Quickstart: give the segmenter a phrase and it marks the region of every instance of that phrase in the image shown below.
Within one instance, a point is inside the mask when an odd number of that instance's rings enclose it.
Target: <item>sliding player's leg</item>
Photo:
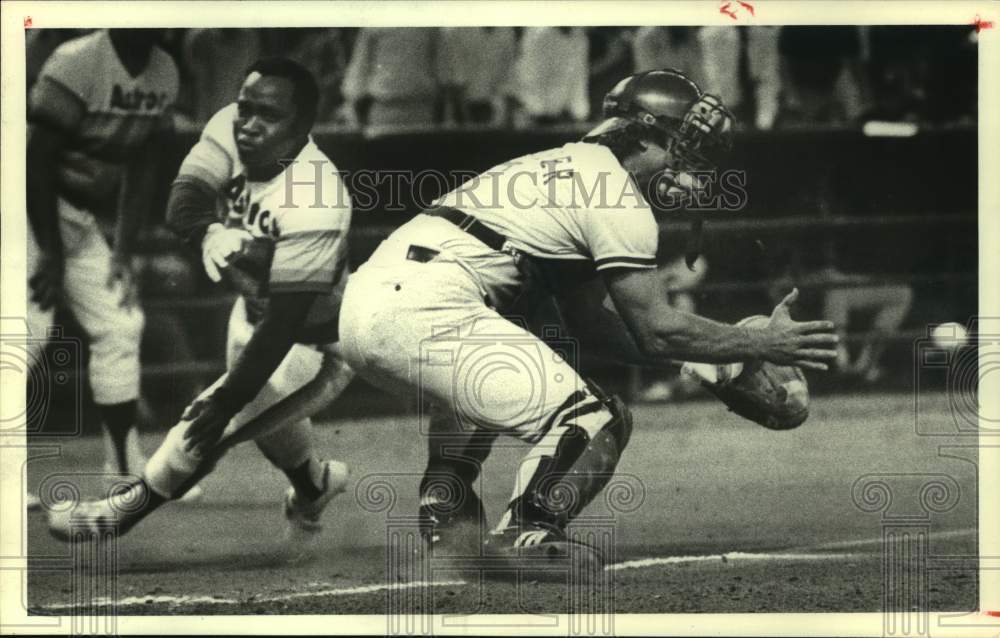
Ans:
[[[353,374],[337,355],[334,346],[326,347],[322,353],[310,348],[295,346],[271,378],[283,389],[277,391],[271,382],[233,418],[223,434],[223,439],[231,439],[249,429],[259,415],[307,384],[322,388],[322,399],[296,403],[295,418],[284,418],[277,428],[265,428],[262,434],[264,451],[272,461],[304,485],[317,485],[321,490],[320,506],[315,499],[304,500],[302,508],[308,516],[317,515],[332,495],[342,491],[346,480],[346,467],[335,462],[321,463],[312,455],[308,416],[320,406],[327,404],[346,387]],[[126,494],[96,502],[80,510],[76,517],[110,518],[118,522],[119,533],[126,532],[166,501],[180,498],[197,484],[198,480],[208,473],[218,458],[197,448],[189,450],[185,435],[190,422],[182,418],[169,432],[147,463],[141,480]],[[246,324],[241,304],[237,304],[231,317],[229,347],[230,360],[235,360],[253,329]],[[194,404],[211,395],[225,380],[225,374],[195,399]],[[59,537],[59,529],[69,524],[58,518],[50,518],[50,530]],[[314,474],[311,466],[319,467],[319,471]]]
[[[311,418],[307,417],[279,428],[255,439],[256,444],[266,458],[286,475],[291,485],[284,495],[283,511],[288,524],[285,536],[291,541],[303,541],[321,531],[320,515],[332,498],[345,490],[349,472],[347,465],[339,461],[321,459],[314,450]],[[339,359],[335,344],[319,348],[295,343],[259,394],[236,415],[230,427],[237,430],[268,408],[307,384],[320,373],[325,356]],[[234,306],[229,325],[227,348],[227,366],[233,366],[253,333],[253,326],[248,322],[244,303],[241,298]],[[334,376],[329,387],[328,400],[333,402],[354,376],[345,364],[323,368]]]
[[[283,512],[287,522],[286,539],[294,544],[308,541],[321,531],[320,516],[333,497],[346,490],[349,474],[349,467],[341,461],[321,459],[314,448],[312,420],[304,417],[256,438],[255,443],[266,458],[286,475],[291,485],[286,491],[283,502]],[[234,419],[235,429],[240,429],[245,422],[255,417],[261,412],[299,389],[320,374],[330,374],[326,398],[332,403],[353,378],[353,372],[344,364],[322,367],[324,353],[296,344],[259,395]],[[339,362],[339,357],[329,348],[325,354]]]

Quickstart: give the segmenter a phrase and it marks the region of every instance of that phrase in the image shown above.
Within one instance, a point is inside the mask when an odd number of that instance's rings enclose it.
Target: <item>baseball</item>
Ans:
[[[947,322],[936,326],[932,329],[931,334],[932,339],[935,345],[944,348],[957,348],[963,346],[967,341],[968,334],[966,328],[961,324],[954,322]]]

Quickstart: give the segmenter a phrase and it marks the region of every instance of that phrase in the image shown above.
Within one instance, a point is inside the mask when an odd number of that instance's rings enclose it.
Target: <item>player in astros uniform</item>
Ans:
[[[214,444],[317,376],[325,357],[339,360],[336,348],[338,313],[347,272],[346,238],[351,218],[350,198],[334,164],[314,143],[309,134],[315,120],[319,89],[309,72],[293,61],[271,57],[251,65],[236,102],[225,107],[213,116],[185,160],[173,185],[168,206],[168,222],[184,241],[201,252],[206,273],[216,282],[227,276],[242,293],[231,312],[227,348],[228,372],[194,401],[147,463],[142,479],[124,501],[145,502],[140,508],[125,513],[108,499],[78,507],[73,516],[78,529],[88,515],[92,521],[114,517],[122,534],[166,500],[178,497],[188,488]],[[318,460],[312,448],[309,418],[287,425],[255,439],[264,456],[285,473],[292,485],[285,494],[284,511],[294,541],[311,538],[320,530],[319,516],[332,497],[346,489],[348,470],[344,463]],[[339,393],[354,375],[343,362],[333,367]],[[64,518],[51,519],[50,528],[57,537],[66,538],[69,522]]]
[[[178,93],[178,71],[172,59],[156,45],[161,31],[152,29],[100,30],[62,44],[49,56],[29,97],[27,159],[28,264],[29,288],[28,318],[34,347],[40,348],[53,319],[53,307],[64,302],[90,337],[89,381],[103,421],[106,444],[105,473],[124,475],[141,470],[144,461],[134,429],[140,385],[139,348],[145,318],[137,301],[130,260],[135,238],[150,203],[158,149],[154,139],[169,130],[169,111]],[[110,244],[104,233],[114,225],[114,239]]]
[[[777,306],[767,327],[756,329],[725,324],[671,308],[656,271],[658,228],[648,201],[690,193],[698,186],[690,171],[711,169],[728,146],[733,118],[716,97],[704,95],[692,81],[676,71],[653,71],[626,78],[607,97],[605,121],[579,142],[509,161],[464,184],[393,233],[348,281],[341,310],[340,333],[347,361],[357,373],[391,391],[411,392],[454,415],[465,432],[501,433],[517,437],[533,445],[518,471],[513,496],[487,543],[502,554],[548,552],[566,542],[565,527],[609,482],[628,440],[632,420],[624,404],[581,377],[546,344],[503,314],[516,307],[531,309],[533,295],[554,295],[570,325],[574,316],[589,316],[574,309],[577,292],[595,279],[602,279],[639,355],[666,364],[674,360],[726,363],[759,359],[821,370],[836,355],[830,322],[794,322],[786,313],[794,293]],[[434,477],[424,477],[421,510],[441,499]],[[473,488],[469,483],[439,492],[456,495]]]

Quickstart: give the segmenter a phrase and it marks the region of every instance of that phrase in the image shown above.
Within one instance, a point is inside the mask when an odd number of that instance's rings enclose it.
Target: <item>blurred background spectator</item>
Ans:
[[[517,59],[518,47],[515,30],[511,27],[463,27],[442,29],[441,34],[438,76],[445,91],[446,120],[462,124],[496,125],[506,121],[509,97],[513,89],[512,62]]]
[[[437,60],[440,43],[439,29],[433,28],[361,28],[358,34],[342,86],[342,91],[347,103],[343,112],[346,122],[377,126],[429,125],[435,123],[439,94],[437,71]]]
[[[599,120],[602,98],[623,76],[643,70],[677,67],[732,108],[741,128],[840,126],[875,119],[943,124],[976,120],[976,35],[971,26],[929,26],[753,26],[533,27],[168,29],[163,47],[178,60],[183,84],[177,109],[195,123],[203,122],[235,97],[244,68],[260,56],[279,55],[297,59],[314,73],[320,86],[319,123],[389,126],[430,126],[453,123],[487,126],[538,126]],[[30,29],[25,33],[28,84],[57,45],[88,30]]]
[[[913,300],[913,290],[911,284],[886,281],[885,275],[843,271],[836,264],[839,257],[830,238],[825,238],[820,241],[788,248],[779,258],[784,263],[768,291],[771,302],[776,303],[795,285],[806,291],[799,297],[802,305],[810,304],[809,296],[818,297],[818,311],[822,317],[836,324],[840,341],[838,345],[838,357],[830,369],[843,378],[859,380],[869,385],[880,381],[885,373],[882,364],[883,355],[892,336],[898,333],[909,313]],[[863,337],[854,344],[848,339],[848,334],[859,334]]]
[[[527,123],[545,125],[573,121],[587,121],[590,115],[590,107],[588,95],[588,55],[589,43],[585,30],[577,27],[530,27],[525,29],[521,43],[520,56],[517,62],[517,95]]]
[[[332,122],[336,120],[345,100],[341,90],[350,58],[355,29],[308,28],[300,30],[300,37],[288,56],[301,63],[314,74],[320,91],[317,118],[318,122]]]
[[[589,49],[589,78],[590,118],[595,120],[600,118],[604,96],[622,79],[633,73],[634,64],[633,55],[633,41],[636,29],[627,27],[593,27],[588,29]]]
[[[702,27],[698,34],[701,49],[704,53],[701,72],[703,90],[720,96],[725,104],[731,108],[738,122],[747,127],[752,126],[766,130],[771,128],[777,116],[781,89],[779,69],[778,40],[779,27]]]
[[[680,26],[670,27],[655,27],[647,26],[639,29],[634,40],[634,72],[655,69],[673,68],[683,72],[700,85],[704,82],[704,58],[701,40],[697,37],[701,27]]]
[[[864,77],[862,71],[862,43],[860,29],[855,26],[791,26],[780,28],[778,47],[781,57],[782,91],[782,105],[779,117],[781,126],[795,126],[805,124],[844,124],[860,115],[863,108]]]
[[[881,362],[889,338],[899,330],[908,314],[913,300],[913,291],[909,284],[880,283],[875,276],[856,273],[847,274],[831,266],[815,274],[821,283],[841,285],[825,289],[823,318],[835,322],[840,334],[841,342],[838,347],[838,357],[835,363],[835,371],[846,376],[859,378],[865,383],[874,384],[885,374]],[[865,333],[858,348],[852,348],[846,337],[849,332]]]
[[[902,28],[890,26],[864,26],[868,45],[867,78],[871,88],[872,106],[865,114],[865,118],[898,121],[971,121],[976,114],[975,38],[971,26],[942,26]]]
[[[221,108],[234,101],[243,81],[244,71],[262,55],[261,37],[255,29],[234,29],[210,28],[210,29],[188,29],[183,39],[183,64],[191,79],[191,113],[196,121],[206,121]]]

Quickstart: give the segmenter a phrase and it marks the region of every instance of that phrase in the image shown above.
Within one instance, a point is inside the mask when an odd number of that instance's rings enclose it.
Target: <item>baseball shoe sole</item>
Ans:
[[[346,490],[350,472],[347,465],[338,461],[325,461],[323,476],[323,492],[318,498],[312,501],[301,499],[293,486],[287,489],[283,503],[283,513],[287,523],[285,539],[292,547],[306,545],[316,538],[322,530],[321,516],[324,510],[333,498]]]
[[[512,576],[542,581],[566,582],[568,574],[569,580],[581,583],[592,582],[604,566],[603,556],[598,550],[584,543],[569,539],[563,531],[529,525],[518,528],[509,528],[499,533],[491,533],[484,547],[484,554],[495,566],[494,576],[504,580]]]

